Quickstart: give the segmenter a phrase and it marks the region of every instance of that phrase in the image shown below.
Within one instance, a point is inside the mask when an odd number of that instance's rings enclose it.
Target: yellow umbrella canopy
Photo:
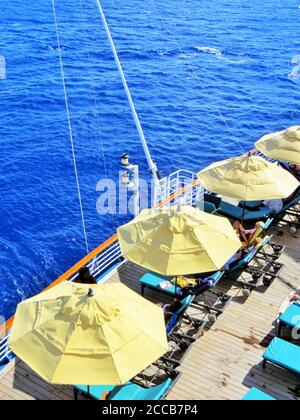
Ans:
[[[208,191],[236,199],[248,201],[277,199],[289,197],[298,188],[299,184],[295,177],[278,165],[267,161],[261,157],[249,154],[216,163],[198,173],[198,176]]]
[[[272,159],[291,163],[300,165],[300,126],[295,126],[286,130],[266,135],[259,140],[256,144],[256,148],[266,155]]]
[[[57,384],[75,384],[82,383],[90,385],[102,384],[113,385],[122,385],[135,376],[165,353],[168,347],[163,313],[162,309],[146,300],[122,284],[114,284],[97,286],[79,285],[66,282],[54,288],[22,303],[18,307],[10,339],[10,349],[46,381]]]
[[[230,223],[227,219],[208,214],[190,206],[182,206],[163,209],[149,209],[142,211],[140,215],[132,221],[118,229],[118,236],[123,256],[136,264],[160,274],[168,276],[184,275],[217,271],[242,247],[241,243]]]

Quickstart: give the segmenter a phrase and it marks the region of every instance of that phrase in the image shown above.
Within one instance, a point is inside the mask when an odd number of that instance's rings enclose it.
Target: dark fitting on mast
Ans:
[[[126,153],[122,155],[121,158],[121,167],[128,167],[130,165],[129,162],[129,157],[128,153]]]

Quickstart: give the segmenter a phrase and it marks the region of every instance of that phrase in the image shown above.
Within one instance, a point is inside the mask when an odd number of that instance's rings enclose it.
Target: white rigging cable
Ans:
[[[110,45],[118,68],[123,84],[128,100],[135,123],[137,128],[148,163],[155,182],[156,184],[159,180],[157,167],[151,156],[145,136],[133,101],[128,85],[118,54],[107,22],[101,5],[100,0],[96,0],[96,1],[101,17]]]
[[[91,81],[91,85],[92,89],[94,106],[97,126],[102,156],[102,161],[104,169],[106,179],[108,179],[108,165],[110,169],[109,174],[112,180],[111,171],[111,166],[110,161],[106,159],[105,150],[102,134],[100,120],[100,112],[98,106],[96,91],[96,82],[94,77],[92,73],[92,63],[90,51],[92,50],[91,45],[88,39],[88,33],[87,20],[85,15],[86,9],[85,10],[84,0],[80,0],[80,10],[81,18],[83,22],[84,32],[84,36],[85,48],[89,65],[88,66],[89,77]],[[114,214],[111,214],[112,220],[113,230],[116,231],[116,223],[115,219]]]
[[[85,219],[80,185],[77,164],[72,126],[67,91],[63,61],[62,55],[60,38],[59,33],[58,23],[56,11],[55,0],[52,0],[52,5],[56,32],[58,52],[60,64],[62,83],[64,92],[64,96],[66,109],[68,124],[70,138],[72,153],[74,169],[76,180],[78,196],[80,207],[84,238],[85,242],[86,250],[87,254],[89,253],[89,249],[88,242]]]

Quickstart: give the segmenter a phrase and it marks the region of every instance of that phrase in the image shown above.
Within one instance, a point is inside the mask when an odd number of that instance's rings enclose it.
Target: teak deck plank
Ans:
[[[263,293],[254,290],[250,298],[243,302],[242,295],[238,295],[239,299],[233,299],[230,305],[211,330],[205,333],[193,347],[181,368],[183,375],[169,395],[168,399],[189,399],[191,389],[198,391],[197,395],[198,399],[241,399],[250,387],[255,386],[267,392],[275,398],[289,400],[299,399],[299,380],[292,374],[276,367],[270,366],[264,371],[261,366],[262,356],[265,350],[262,342],[267,336],[271,338],[274,334],[274,328],[273,324],[277,317],[281,305],[289,293],[300,285],[299,272],[300,251],[298,247],[299,241],[298,236],[292,236],[285,231],[285,235],[281,237],[275,235],[273,240],[287,246],[285,252],[280,261],[285,264],[285,268],[277,280]]]
[[[229,282],[220,284],[220,289],[232,296],[232,300],[223,315],[219,317],[217,322],[197,340],[180,368],[182,375],[169,395],[167,399],[182,400],[240,400],[252,385],[281,400],[291,400],[300,399],[300,391],[299,380],[293,374],[269,365],[264,371],[261,366],[262,356],[268,343],[274,335],[274,322],[277,317],[280,306],[290,292],[300,286],[299,271],[300,252],[298,235],[291,235],[285,230],[283,236],[275,230],[274,241],[286,245],[286,250],[280,261],[285,264],[285,268],[275,282],[268,288],[259,288],[251,294],[250,298],[245,299],[237,286]],[[33,373],[23,362],[17,361],[12,363],[0,373],[0,399],[4,400],[35,399],[47,399],[52,400],[73,399],[73,391],[71,386],[54,386],[47,383]],[[139,293],[141,292],[139,280],[146,271],[130,263],[126,264],[120,267],[118,272],[112,274],[109,281],[114,282],[121,281]],[[168,297],[162,293],[146,290],[146,297],[153,301],[168,301]],[[197,308],[190,308],[190,314],[199,316]]]

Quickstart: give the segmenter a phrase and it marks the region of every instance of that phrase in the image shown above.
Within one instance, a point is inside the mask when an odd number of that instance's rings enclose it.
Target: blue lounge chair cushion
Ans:
[[[180,295],[180,293],[182,290],[180,287],[173,285],[167,288],[162,288],[160,287],[160,283],[167,281],[171,281],[174,277],[161,277],[155,274],[151,273],[147,273],[140,279],[140,283],[145,286],[148,287],[159,290],[163,292],[167,293],[172,296]],[[212,286],[212,287],[216,285],[223,275],[224,274],[220,271],[215,273],[206,280],[211,280]]]
[[[214,286],[216,285],[223,276],[224,273],[221,271],[219,271],[217,272],[211,276],[210,275],[209,280],[211,280]]]
[[[286,204],[281,211],[277,212],[280,214],[283,213],[289,209],[291,207],[299,203],[300,199],[300,194],[298,193],[292,200],[286,203]]]
[[[274,401],[276,400],[267,394],[261,391],[256,388],[251,388],[248,393],[244,396],[242,400],[245,401]]]
[[[264,227],[264,231],[266,232],[272,224],[273,220],[274,220],[273,218],[269,218],[265,223]]]
[[[194,298],[192,295],[188,295],[186,298],[181,301],[181,304],[179,308],[172,316],[169,322],[168,321],[167,329],[166,331],[168,336],[171,334],[178,325],[182,317],[192,302]]]
[[[96,400],[100,400],[102,397],[104,393],[108,393],[112,391],[115,387],[116,386],[111,386],[103,385],[99,386],[95,385],[97,386],[90,386],[89,394],[91,397],[92,398]],[[88,386],[86,385],[76,385],[75,388],[79,391],[87,395],[88,395]]]
[[[227,271],[234,271],[239,269],[249,264],[255,255],[257,251],[256,248],[253,248],[250,252],[245,255],[242,259],[237,259],[234,257],[233,257],[224,265],[224,269]]]
[[[300,348],[296,345],[290,343],[279,338],[274,338],[273,340],[264,354],[263,358],[267,361],[296,373],[300,375]]]
[[[285,203],[284,207],[279,211],[275,213],[277,217],[283,214],[292,207],[299,203],[300,199],[300,193],[298,190],[296,194],[291,200],[290,200],[286,202]]]
[[[236,220],[242,220],[243,218],[243,212],[244,214],[244,221],[253,221],[266,219],[273,215],[274,213],[273,211],[267,208],[261,210],[255,211],[249,211],[247,210],[243,211],[243,209],[239,207],[229,203],[222,201],[219,212],[224,215]]]
[[[142,388],[141,386],[131,383],[125,386],[120,388],[112,398],[112,400],[131,400],[154,401],[161,400],[165,395],[172,384],[172,379],[167,379],[166,381],[159,385],[149,388]]]
[[[173,285],[165,289],[160,287],[160,283],[167,281],[171,281],[174,277],[162,277],[152,273],[147,273],[140,279],[140,283],[145,286],[148,287],[155,289],[162,290],[160,291],[165,292],[173,296],[177,295],[176,294],[176,289],[175,285]],[[177,286],[177,293],[180,289],[179,286],[178,288]]]
[[[174,315],[181,315],[182,312],[189,307],[189,306],[193,300],[193,296],[191,295],[189,295],[181,301],[181,307],[176,311]]]
[[[280,317],[280,321],[286,325],[292,327],[300,328],[300,305],[296,303],[290,305],[287,309]]]
[[[243,215],[243,209],[239,207],[229,203],[222,201],[220,207],[219,212],[221,212],[223,214],[228,215],[237,220],[242,219]]]
[[[239,203],[239,207],[251,210],[254,210],[263,206],[263,201],[251,201],[245,202],[247,201],[242,201]]]
[[[216,212],[217,210],[216,206],[212,203],[206,202],[204,202],[204,212],[212,214]]]
[[[205,201],[199,201],[196,205],[199,209],[207,213],[214,214],[217,210],[216,206],[212,203]]]
[[[140,400],[147,401],[152,401],[161,400],[165,395],[172,384],[172,379],[169,378],[161,384],[150,388],[144,388],[138,385],[131,382],[121,387],[107,386],[90,386],[90,396],[94,399],[99,400],[105,391],[109,392],[113,391],[112,395],[111,400],[121,400],[126,401],[132,400],[136,401]],[[86,395],[88,392],[88,386],[76,386],[76,389],[85,393]]]
[[[242,259],[237,259],[233,257],[224,265],[224,269],[229,272],[237,270],[249,264],[256,255],[264,246],[270,242],[271,238],[270,236],[266,236],[262,242],[260,244],[259,248],[258,248],[254,246],[248,252]]]
[[[246,213],[244,216],[244,221],[256,221],[266,219],[273,215],[275,213],[270,209],[267,208],[256,211],[246,211]]]

